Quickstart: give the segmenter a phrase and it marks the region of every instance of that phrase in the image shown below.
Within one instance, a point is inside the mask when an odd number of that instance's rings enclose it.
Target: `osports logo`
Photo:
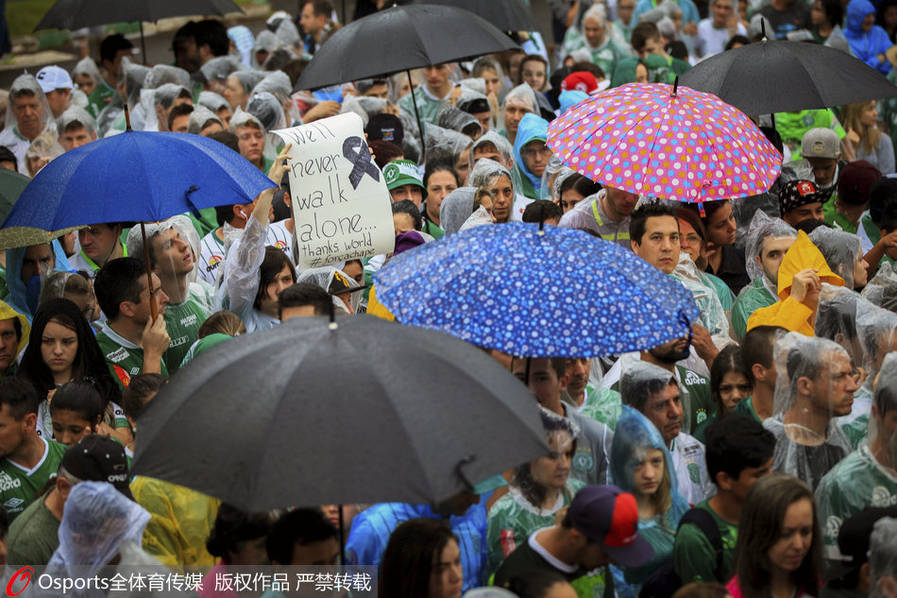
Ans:
[[[6,596],[13,597],[20,595],[26,590],[31,580],[33,572],[33,567],[26,566],[17,570],[10,579],[6,587]],[[13,591],[20,586],[22,586],[17,591]]]

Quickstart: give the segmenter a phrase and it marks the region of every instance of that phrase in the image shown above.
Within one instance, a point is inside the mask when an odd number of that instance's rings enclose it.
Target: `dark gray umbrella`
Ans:
[[[164,18],[188,15],[223,15],[227,13],[243,11],[231,0],[57,0],[40,21],[34,31],[52,28],[72,30],[97,25],[124,22],[140,22],[141,42],[143,48],[144,62],[146,59],[142,23],[154,21]]]
[[[325,318],[294,318],[274,329],[237,337],[208,350],[175,374],[141,416],[133,472],[191,487],[252,512],[291,505],[392,501],[427,503],[444,499],[493,474],[548,453],[534,396],[486,353],[462,341],[440,333],[400,325],[368,316],[339,318],[333,330]]]
[[[480,16],[503,31],[536,31],[538,28],[528,6],[521,0],[416,0],[423,4],[437,4],[462,8]]]
[[[843,51],[812,43],[774,40],[766,40],[723,52],[699,63],[681,76],[679,84],[697,90],[712,93],[751,116],[837,106],[857,102],[897,96],[897,88],[876,70]]]
[[[508,36],[484,19],[468,11],[450,6],[419,4],[390,7],[359,19],[339,30],[322,45],[297,81],[295,90],[315,89],[341,83],[402,71],[406,71],[411,86],[410,69],[462,60],[518,47]],[[416,101],[414,107],[421,138],[422,164],[425,156],[426,145]]]

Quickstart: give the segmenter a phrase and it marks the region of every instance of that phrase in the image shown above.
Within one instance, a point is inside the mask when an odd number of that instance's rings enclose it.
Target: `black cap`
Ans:
[[[112,438],[92,434],[83,438],[76,444],[67,448],[62,460],[62,465],[68,473],[82,481],[90,481],[107,482],[113,485],[117,490],[130,499],[134,499],[129,487],[129,475],[127,459],[123,446]]]
[[[842,558],[830,566],[827,576],[829,580],[838,579],[861,567],[864,563],[868,562],[868,553],[870,549],[870,539],[875,523],[885,517],[897,517],[897,506],[891,507],[869,507],[855,514],[843,522],[838,535],[838,546]]]
[[[395,115],[383,113],[379,113],[371,117],[365,131],[367,133],[369,141],[378,140],[382,140],[391,142],[401,146],[403,139],[403,127],[399,118]]]
[[[459,109],[470,114],[476,114],[490,111],[491,109],[487,99],[484,98],[477,97],[463,102],[459,102],[457,106]]]

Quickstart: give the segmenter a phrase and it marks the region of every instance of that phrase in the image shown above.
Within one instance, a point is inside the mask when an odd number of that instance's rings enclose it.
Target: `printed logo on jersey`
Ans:
[[[702,384],[706,384],[707,380],[691,370],[687,370],[684,379],[684,384],[691,386]]]
[[[875,486],[872,491],[871,506],[876,507],[886,507],[894,505],[897,505],[897,495],[892,495],[888,490],[888,489],[882,486]]]
[[[5,509],[9,512],[15,512],[23,509],[24,499],[18,497],[14,497],[7,500],[4,504]]]
[[[582,450],[577,450],[573,457],[572,466],[573,470],[584,473],[589,473],[595,468],[595,461],[593,456],[591,450],[587,448],[583,448]]]
[[[0,472],[0,492],[5,492],[16,488],[20,488],[22,483],[20,479],[16,478],[12,478],[8,473],[4,472]],[[16,499],[11,499],[4,504],[8,504]]]
[[[209,257],[206,268],[205,268],[207,272],[211,272],[217,268],[223,260],[224,258],[222,255],[214,254]]]
[[[128,358],[130,355],[128,351],[122,347],[117,350],[106,355],[107,359],[114,363],[118,363]]]

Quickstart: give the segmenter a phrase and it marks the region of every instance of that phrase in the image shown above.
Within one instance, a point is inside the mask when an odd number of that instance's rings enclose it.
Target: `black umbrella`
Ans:
[[[538,28],[528,6],[521,0],[416,0],[423,4],[434,4],[450,6],[464,9],[480,16],[503,31],[536,31]]]
[[[142,23],[146,21],[156,21],[163,18],[190,15],[222,15],[229,13],[243,11],[231,0],[57,0],[37,25],[35,31],[52,28],[75,30],[84,27],[114,23],[136,21],[140,23],[141,43],[145,63],[146,54]]]
[[[484,19],[468,11],[449,6],[412,4],[403,6],[394,6],[359,19],[339,30],[321,46],[298,80],[295,90],[313,89],[406,70],[411,85],[410,69],[460,60],[519,47],[508,36]],[[425,153],[424,133],[415,101],[414,107],[421,136],[421,145]]]
[[[369,316],[351,316],[329,324],[326,318],[294,318],[274,329],[231,339],[205,352],[171,378],[141,416],[133,472],[191,487],[252,512],[283,506],[386,501],[429,503],[445,499],[492,475],[547,453],[535,397],[485,352],[443,333],[399,325]]]
[[[812,43],[774,40],[766,40],[720,53],[701,62],[682,75],[678,81],[681,85],[697,90],[712,93],[751,116],[837,106],[857,102],[897,96],[897,88],[876,70],[843,51]]]

